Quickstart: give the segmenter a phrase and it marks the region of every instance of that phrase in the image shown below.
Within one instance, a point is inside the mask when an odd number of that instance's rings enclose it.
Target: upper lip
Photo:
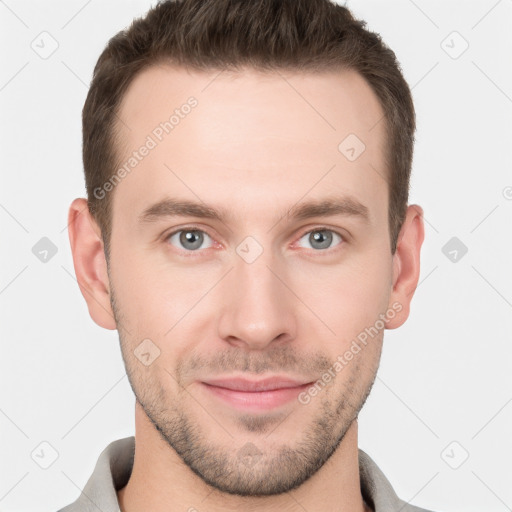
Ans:
[[[274,376],[259,380],[250,380],[243,378],[222,378],[203,381],[206,384],[233,390],[252,392],[273,390],[285,388],[289,388],[302,386],[311,382],[309,381],[299,380],[283,376]]]

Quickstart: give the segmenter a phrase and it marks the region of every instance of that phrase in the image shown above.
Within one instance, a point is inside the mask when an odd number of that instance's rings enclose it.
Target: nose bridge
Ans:
[[[248,348],[261,349],[277,338],[281,340],[288,339],[295,336],[296,329],[293,296],[281,280],[287,281],[283,276],[277,277],[280,273],[270,249],[255,246],[254,240],[246,240],[237,246],[237,253],[234,259],[234,267],[225,284],[223,306],[219,320],[219,334],[221,338],[236,344],[245,344]]]

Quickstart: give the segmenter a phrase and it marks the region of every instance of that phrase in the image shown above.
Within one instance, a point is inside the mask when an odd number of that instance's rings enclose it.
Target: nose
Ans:
[[[296,315],[297,299],[287,286],[287,276],[285,271],[274,263],[271,257],[267,257],[265,252],[255,261],[249,263],[238,257],[235,258],[234,268],[223,282],[220,300],[220,313],[218,319],[218,336],[233,346],[250,350],[263,350],[273,343],[284,343],[295,339],[297,326]]]

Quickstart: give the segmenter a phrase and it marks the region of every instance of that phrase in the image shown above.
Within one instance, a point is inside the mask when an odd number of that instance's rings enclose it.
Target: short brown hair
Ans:
[[[116,151],[119,106],[127,87],[138,73],[152,65],[167,62],[199,70],[238,70],[246,66],[267,71],[284,69],[311,72],[351,68],[364,77],[378,98],[385,114],[387,138],[385,161],[388,186],[391,251],[395,253],[399,233],[406,213],[414,143],[415,113],[410,90],[404,78],[394,52],[384,44],[379,35],[365,29],[366,22],[355,19],[349,10],[328,0],[166,0],[160,2],[148,11],[145,16],[134,20],[131,25],[111,38],[97,61],[82,115],[83,127],[83,159],[89,209],[101,229],[106,258],[108,262],[112,224],[112,192],[100,198],[93,192],[106,183],[121,163]]]

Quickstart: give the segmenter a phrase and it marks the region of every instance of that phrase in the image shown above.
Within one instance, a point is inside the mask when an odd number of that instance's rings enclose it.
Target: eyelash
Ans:
[[[318,254],[323,253],[331,254],[335,251],[338,250],[340,245],[344,245],[347,241],[346,237],[337,231],[325,226],[319,226],[304,232],[298,237],[297,242],[306,235],[311,233],[318,232],[327,231],[339,236],[341,240],[336,246],[323,250],[308,249],[309,251],[313,251]],[[181,232],[194,231],[206,234],[209,237],[213,240],[215,239],[206,231],[195,226],[184,226],[164,236],[164,241],[168,242],[170,238],[176,234]],[[185,257],[196,257],[207,249],[200,249],[193,251],[183,249],[181,254]]]

